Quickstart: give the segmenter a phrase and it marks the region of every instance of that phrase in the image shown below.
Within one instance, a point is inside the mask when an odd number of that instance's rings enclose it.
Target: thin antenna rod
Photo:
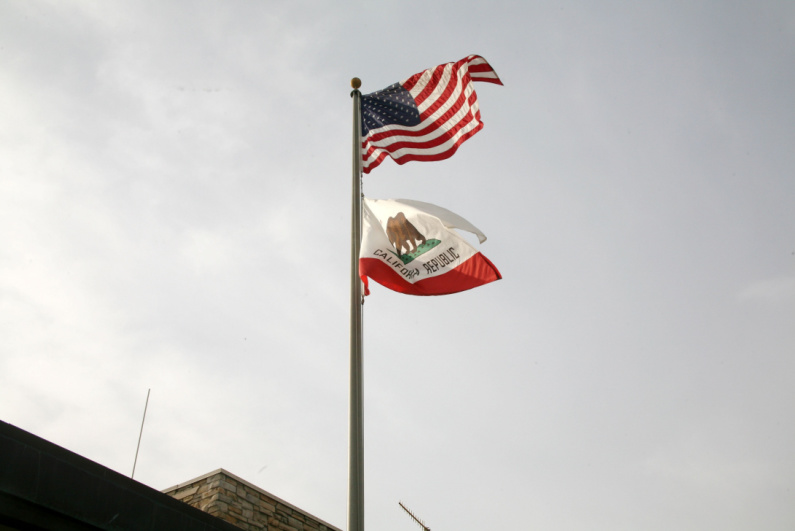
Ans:
[[[147,411],[149,398],[151,390],[151,388],[147,391],[147,395],[143,417],[137,446],[136,450],[134,463],[131,476],[131,479],[133,479],[137,462],[138,454],[140,447],[143,429]]]
[[[424,522],[416,516],[414,515],[412,511],[407,508],[403,503],[399,501],[399,505],[408,513],[410,517],[424,529],[424,531],[430,531],[430,528],[426,526]]]

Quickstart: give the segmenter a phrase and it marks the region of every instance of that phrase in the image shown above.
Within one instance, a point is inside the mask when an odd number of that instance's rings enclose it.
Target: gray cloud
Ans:
[[[240,5],[204,2],[106,4],[79,2],[5,4],[0,9],[0,337],[0,418],[121,472],[130,473],[147,388],[153,391],[135,479],[160,489],[222,467],[343,528],[346,519],[350,156],[350,77],[360,76],[368,93],[436,64],[479,52],[491,62],[506,85],[477,87],[485,128],[447,162],[399,166],[387,161],[363,182],[368,197],[418,199],[449,208],[473,222],[490,237],[480,248],[502,271],[504,280],[463,294],[427,299],[405,297],[375,285],[365,305],[365,454],[368,527],[389,531],[411,526],[396,503],[402,499],[433,528],[662,529],[791,529],[793,522],[793,385],[792,174],[794,9],[783,3],[673,5],[565,2],[549,5],[386,4],[313,2]]]

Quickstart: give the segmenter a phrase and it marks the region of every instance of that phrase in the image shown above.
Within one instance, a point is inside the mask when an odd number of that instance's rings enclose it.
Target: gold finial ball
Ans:
[[[358,90],[361,86],[361,81],[358,77],[354,77],[351,81],[351,85],[353,89]]]

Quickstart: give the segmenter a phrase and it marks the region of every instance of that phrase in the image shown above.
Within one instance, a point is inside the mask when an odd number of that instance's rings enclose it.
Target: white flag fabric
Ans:
[[[365,286],[365,294],[369,294],[368,277],[391,290],[414,295],[442,295],[464,291],[502,278],[496,267],[484,256],[452,229],[456,228],[474,233],[482,244],[487,237],[476,227],[460,216],[444,208],[428,203],[404,199],[394,200],[381,200],[365,198],[362,205],[363,229],[359,260],[359,274]]]

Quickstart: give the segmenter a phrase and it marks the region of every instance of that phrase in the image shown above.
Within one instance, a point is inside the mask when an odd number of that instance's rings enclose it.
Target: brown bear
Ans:
[[[426,239],[406,218],[403,212],[399,212],[395,217],[390,217],[387,222],[386,231],[390,242],[395,248],[399,256],[403,255],[402,249],[407,248],[407,254],[417,251],[419,245],[426,243]]]

